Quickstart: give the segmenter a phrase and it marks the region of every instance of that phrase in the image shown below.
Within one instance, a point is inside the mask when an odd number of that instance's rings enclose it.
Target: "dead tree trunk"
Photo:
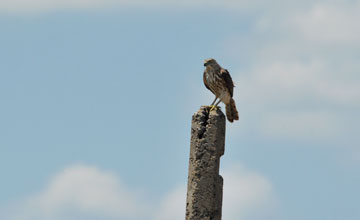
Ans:
[[[224,154],[225,132],[225,117],[221,110],[219,109],[214,110],[209,113],[209,108],[203,106],[194,114],[192,118],[191,139],[188,178],[186,213],[186,220],[221,220],[222,206],[223,180],[219,173],[220,157]]]

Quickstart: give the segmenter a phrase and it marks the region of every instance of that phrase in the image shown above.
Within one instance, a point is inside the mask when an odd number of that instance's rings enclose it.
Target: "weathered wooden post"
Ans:
[[[188,176],[187,198],[186,211],[186,220],[221,220],[222,208],[223,180],[219,173],[220,157],[224,154],[225,132],[225,117],[221,110],[217,109],[210,112],[208,107],[203,106],[192,117],[190,153]]]

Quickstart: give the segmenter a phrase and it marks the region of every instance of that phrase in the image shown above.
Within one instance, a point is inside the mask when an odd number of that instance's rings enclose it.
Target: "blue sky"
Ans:
[[[229,70],[236,84],[234,95],[241,119],[233,124],[227,123],[226,150],[221,162],[221,172],[224,177],[224,220],[268,219],[351,220],[359,219],[360,149],[359,128],[360,88],[359,65],[360,29],[356,23],[360,18],[360,1],[345,1],[341,3],[331,1],[275,2],[271,4],[264,1],[184,1],[180,3],[173,1],[80,0],[72,1],[17,0],[0,3],[0,117],[0,171],[1,175],[0,202],[0,218],[13,220],[110,219],[183,219],[184,214],[190,135],[191,115],[202,105],[210,104],[214,97],[202,84],[203,60],[212,57]]]

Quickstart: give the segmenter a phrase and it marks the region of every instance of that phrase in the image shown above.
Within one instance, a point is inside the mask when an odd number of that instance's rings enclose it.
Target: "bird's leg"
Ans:
[[[221,101],[220,99],[215,105],[215,107],[217,107]]]
[[[219,100],[215,105],[211,105],[211,107],[210,111],[211,111],[216,108],[219,106],[217,105],[221,102],[220,98]],[[215,102],[215,101],[214,100],[214,102]]]
[[[210,111],[213,110],[214,106],[214,104],[218,98],[216,95],[214,101],[207,107],[210,107]]]
[[[216,100],[219,98],[215,96],[215,98],[211,105],[209,106],[213,106],[216,101]]]

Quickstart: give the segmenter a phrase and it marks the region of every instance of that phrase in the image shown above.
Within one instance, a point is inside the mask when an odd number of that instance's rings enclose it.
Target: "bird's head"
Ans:
[[[204,60],[204,64],[205,68],[207,66],[217,65],[217,63],[215,59],[211,58],[207,59]]]

